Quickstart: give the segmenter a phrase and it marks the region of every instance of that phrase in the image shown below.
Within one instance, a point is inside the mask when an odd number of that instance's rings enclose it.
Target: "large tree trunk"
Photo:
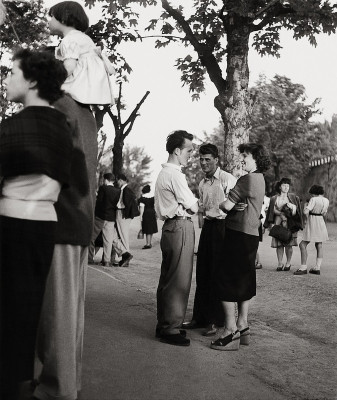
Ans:
[[[221,116],[224,126],[225,137],[224,144],[224,169],[235,174],[235,173],[241,170],[240,158],[237,149],[238,145],[248,141],[249,137],[249,130],[250,126],[249,121],[250,102],[248,90],[249,76],[248,60],[249,42],[250,31],[246,19],[238,16],[229,17],[227,36],[227,68],[226,87],[215,99],[214,103]]]

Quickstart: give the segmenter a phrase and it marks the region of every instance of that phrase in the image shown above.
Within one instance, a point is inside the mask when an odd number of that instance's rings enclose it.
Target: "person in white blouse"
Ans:
[[[160,338],[161,342],[179,346],[190,346],[190,341],[186,336],[186,332],[180,329],[185,316],[191,284],[193,263],[194,245],[194,227],[190,216],[198,211],[198,201],[189,188],[185,176],[181,170],[181,166],[186,166],[193,150],[193,135],[183,130],[178,130],[170,134],[167,139],[166,148],[169,154],[167,163],[163,164],[157,179],[155,189],[155,208],[158,217],[165,221],[162,230],[161,244],[162,257],[161,272],[157,292],[157,316],[156,337]]]
[[[301,253],[301,267],[293,273],[296,275],[302,275],[307,274],[307,260],[308,256],[307,249],[307,245],[311,242],[315,243],[317,254],[315,266],[308,271],[312,274],[319,275],[323,258],[323,251],[322,242],[327,241],[329,238],[324,218],[328,210],[329,204],[329,200],[324,195],[324,188],[318,185],[314,185],[309,189],[309,194],[311,194],[311,198],[307,205],[304,208],[303,212],[307,217],[307,221],[303,233],[303,237],[299,246]]]

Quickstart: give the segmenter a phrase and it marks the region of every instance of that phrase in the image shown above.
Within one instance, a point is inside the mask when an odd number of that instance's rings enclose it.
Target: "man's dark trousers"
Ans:
[[[205,326],[210,324],[214,324],[221,327],[224,326],[224,312],[220,301],[215,298],[213,278],[216,268],[220,268],[225,261],[225,255],[223,251],[225,232],[225,219],[213,219],[211,220],[205,219],[201,233],[199,242],[196,269],[196,289],[194,303],[192,320],[195,320],[199,324]]]

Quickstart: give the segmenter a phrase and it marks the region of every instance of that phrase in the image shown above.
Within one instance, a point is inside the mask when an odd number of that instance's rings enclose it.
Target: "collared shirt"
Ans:
[[[224,219],[227,215],[219,208],[219,204],[227,199],[230,188],[231,189],[235,186],[236,182],[236,178],[229,173],[222,170],[218,167],[214,174],[211,178],[204,178],[199,184],[199,194],[200,198],[199,203],[200,207],[199,210],[204,213],[207,219],[211,219],[215,218],[220,219]]]
[[[125,205],[123,201],[123,192],[124,188],[128,185],[126,184],[125,184],[121,187],[121,191],[119,200],[117,204],[117,208],[120,209],[124,209],[125,207]]]
[[[159,218],[163,220],[177,216],[189,216],[186,210],[191,208],[198,201],[189,188],[186,180],[186,176],[181,172],[181,167],[171,163],[164,163],[156,181],[155,190],[155,209]]]

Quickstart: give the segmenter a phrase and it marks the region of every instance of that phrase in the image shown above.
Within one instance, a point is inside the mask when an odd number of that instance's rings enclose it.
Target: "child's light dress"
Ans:
[[[323,242],[328,240],[328,234],[325,222],[322,214],[325,214],[327,212],[329,205],[329,200],[322,196],[316,196],[311,198],[306,208],[310,211],[307,222],[303,231],[303,240],[311,242]],[[316,214],[318,215],[311,215]]]
[[[115,103],[110,80],[109,75],[113,74],[114,70],[110,62],[107,57],[101,54],[101,49],[95,45],[91,38],[82,32],[74,29],[69,32],[62,40],[60,44],[55,51],[55,57],[60,60],[73,59],[77,60],[77,64],[72,74],[68,76],[62,87],[63,90],[71,95],[74,100],[84,104],[113,104]]]

